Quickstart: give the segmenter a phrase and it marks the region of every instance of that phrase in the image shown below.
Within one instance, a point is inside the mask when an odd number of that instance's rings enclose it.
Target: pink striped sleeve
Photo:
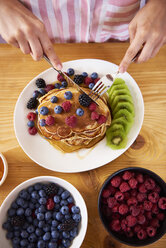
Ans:
[[[70,39],[69,37],[70,42],[76,41],[75,40],[76,36],[75,29],[75,13],[73,0],[72,2],[69,0],[67,0],[67,7],[69,22],[69,31]]]
[[[109,4],[116,6],[118,6],[122,7],[131,5],[139,1],[137,0],[109,0]]]
[[[53,0],[54,11],[56,19],[58,23],[58,30],[60,41],[61,42],[63,43],[64,42],[63,29],[63,24],[62,17],[60,9],[60,1],[58,0]]]
[[[128,17],[134,14],[139,10],[139,6],[137,6],[137,7],[129,11],[121,13],[122,12],[112,12],[114,11],[110,12],[109,11],[106,13],[106,17],[112,17],[121,18]]]
[[[87,42],[88,37],[87,35],[88,30],[89,32],[88,28],[88,24],[89,12],[88,4],[87,0],[81,0],[81,10],[82,10],[80,14],[81,16],[81,42]]]

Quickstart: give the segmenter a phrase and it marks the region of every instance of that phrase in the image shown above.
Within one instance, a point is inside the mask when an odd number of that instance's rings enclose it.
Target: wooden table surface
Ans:
[[[131,166],[140,166],[154,171],[166,181],[166,46],[162,48],[157,56],[144,64],[132,64],[128,71],[138,84],[143,95],[145,106],[145,113],[143,125],[140,134],[134,144],[122,155],[114,161],[106,165],[94,170],[86,172],[69,174],[53,172],[43,168],[33,162],[23,151],[20,147],[14,133],[13,118],[14,108],[19,95],[29,81],[41,72],[47,69],[50,66],[43,60],[35,63],[29,55],[23,55],[19,50],[6,45],[0,45],[0,150],[5,156],[8,162],[9,170],[7,178],[5,182],[0,188],[0,205],[14,187],[26,180],[33,177],[47,175],[60,177],[70,182],[80,191],[86,202],[89,216],[87,233],[81,248],[123,248],[128,246],[121,244],[108,235],[99,218],[97,204],[98,194],[101,186],[108,176],[117,170]],[[106,60],[114,63],[119,64],[122,57],[128,47],[128,43],[106,43],[104,44],[59,44],[54,47],[62,62],[70,60],[88,58],[93,58]],[[166,248],[166,234],[157,242],[148,246],[152,248]]]

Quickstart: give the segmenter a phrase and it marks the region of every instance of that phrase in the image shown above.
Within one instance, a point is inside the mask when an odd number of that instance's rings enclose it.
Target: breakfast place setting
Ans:
[[[59,70],[53,66],[46,55],[41,61],[35,63],[30,56],[25,58],[18,50],[5,45],[0,45],[1,79],[2,92],[1,101],[1,130],[0,181],[0,247],[6,248],[15,247],[46,247],[53,248],[119,247],[144,246],[165,248],[166,217],[166,191],[164,122],[165,104],[165,62],[166,48],[162,48],[158,56],[145,64],[131,64],[128,71],[122,74],[118,72],[118,65],[121,55],[128,45],[124,43],[104,43],[101,51],[99,44],[65,44],[58,44],[56,48],[63,62],[63,69]]]

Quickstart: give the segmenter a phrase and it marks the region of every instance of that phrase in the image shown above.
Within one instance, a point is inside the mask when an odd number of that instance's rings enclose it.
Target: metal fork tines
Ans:
[[[98,101],[96,100],[107,92],[107,91],[111,86],[113,82],[113,78],[111,74],[107,74],[107,75],[101,78],[94,86],[90,92],[89,95],[94,101]]]

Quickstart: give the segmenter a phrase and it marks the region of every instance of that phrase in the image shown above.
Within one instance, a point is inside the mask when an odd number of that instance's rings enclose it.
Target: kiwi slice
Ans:
[[[111,131],[108,129],[106,133],[107,145],[111,147],[113,149],[120,149],[125,148],[125,147],[127,143],[127,137],[123,131],[119,130],[115,131],[116,132],[112,131]]]
[[[126,109],[120,109],[116,114],[115,112],[114,119],[114,120],[119,118],[120,117],[124,117],[129,123],[133,123],[134,120],[132,114]]]
[[[106,130],[110,130],[108,131],[114,132],[120,130],[120,131],[125,132],[124,127],[122,124],[118,124],[114,123],[113,126],[111,123],[111,126]]]
[[[125,84],[125,81],[124,80],[120,78],[116,78],[113,83],[113,85],[119,85],[122,84],[120,85]]]
[[[108,101],[110,105],[110,107],[113,101],[116,96],[125,95],[130,95],[130,91],[127,89],[123,89],[119,90],[116,90],[112,93],[113,94],[108,97]]]
[[[124,128],[124,133],[127,134],[128,134],[129,131],[132,125],[133,124],[129,122],[124,118],[126,117],[120,117],[116,119],[113,119],[112,124],[111,122],[111,126],[115,124],[121,124]]]
[[[133,117],[135,116],[134,107],[134,105],[132,103],[128,102],[119,102],[114,109],[112,113],[114,119],[114,115],[121,109],[126,109],[131,113]]]
[[[111,96],[114,91],[118,91],[124,89],[125,89],[129,90],[127,86],[128,85],[123,84],[119,84],[115,85],[113,84],[109,90],[108,93],[109,97],[111,97]]]
[[[114,110],[114,109],[119,102],[129,102],[133,104],[133,101],[131,95],[119,95],[114,97],[112,102],[111,105],[111,109]]]

